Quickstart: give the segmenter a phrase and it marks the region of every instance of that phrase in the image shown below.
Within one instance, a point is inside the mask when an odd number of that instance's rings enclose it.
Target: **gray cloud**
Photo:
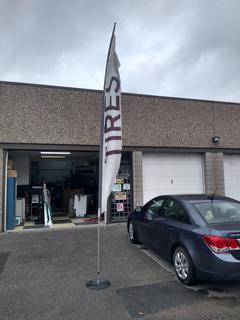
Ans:
[[[117,21],[117,51],[122,65],[121,69],[122,87],[124,91],[149,94],[232,101],[240,101],[239,59],[240,39],[240,21],[238,17],[240,3],[236,0],[152,0],[148,2],[144,0],[124,0],[120,1],[100,0],[70,0],[66,1],[56,0],[0,0],[0,79],[5,80],[102,89],[107,51],[114,21]]]

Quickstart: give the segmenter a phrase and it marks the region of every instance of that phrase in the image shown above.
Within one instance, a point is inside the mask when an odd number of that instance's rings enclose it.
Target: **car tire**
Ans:
[[[130,220],[128,228],[129,239],[131,243],[135,244],[139,243],[136,232],[135,228],[133,224],[132,220]]]
[[[186,285],[190,285],[195,284],[196,280],[193,263],[190,255],[184,247],[180,246],[175,249],[173,256],[173,264],[175,272],[177,277],[180,282]]]

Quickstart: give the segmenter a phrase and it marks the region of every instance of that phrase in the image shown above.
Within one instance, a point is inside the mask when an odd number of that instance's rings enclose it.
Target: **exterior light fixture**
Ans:
[[[69,155],[72,153],[70,152],[65,152],[51,151],[41,151],[40,153],[43,155]]]
[[[220,139],[220,137],[219,136],[215,136],[212,138],[212,142],[215,143],[219,143]]]

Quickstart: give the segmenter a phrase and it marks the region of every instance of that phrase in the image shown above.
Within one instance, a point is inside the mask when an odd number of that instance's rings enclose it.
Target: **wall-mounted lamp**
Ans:
[[[212,142],[215,143],[219,143],[220,139],[220,137],[219,136],[215,136],[212,138]]]

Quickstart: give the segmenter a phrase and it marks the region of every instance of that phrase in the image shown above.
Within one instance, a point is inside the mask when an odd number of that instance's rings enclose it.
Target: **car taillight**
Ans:
[[[207,245],[211,248],[213,252],[218,253],[223,253],[227,251],[234,250],[240,250],[240,244],[239,244],[237,239],[231,238],[227,238],[215,236],[205,235],[204,234],[203,239]]]

